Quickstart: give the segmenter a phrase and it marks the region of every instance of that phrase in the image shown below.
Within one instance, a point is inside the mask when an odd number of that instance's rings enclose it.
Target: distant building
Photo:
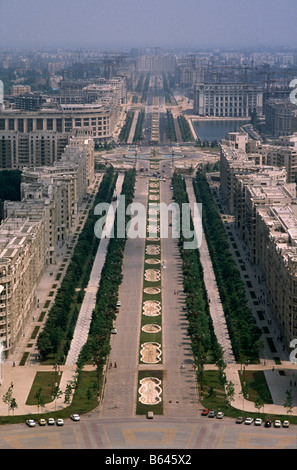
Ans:
[[[220,192],[235,217],[235,224],[245,242],[249,259],[260,267],[267,289],[267,296],[272,314],[278,325],[283,340],[288,344],[297,336],[297,210],[296,184],[287,182],[286,168],[266,165],[253,165],[253,155],[245,153],[242,149],[235,149],[233,143],[226,141],[221,145],[220,186]]]

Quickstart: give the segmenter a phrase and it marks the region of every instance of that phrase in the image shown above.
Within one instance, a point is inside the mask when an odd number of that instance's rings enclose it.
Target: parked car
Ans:
[[[251,423],[255,420],[253,418],[249,417],[247,417],[244,422],[247,426],[248,425],[253,424]]]
[[[210,418],[214,418],[216,416],[216,412],[214,411],[209,411],[208,417]]]
[[[154,417],[154,413],[152,411],[148,411],[147,414],[147,419],[153,419]]]
[[[236,421],[237,424],[241,424],[244,420],[244,418],[240,416],[240,417],[237,418]]]
[[[274,427],[279,428],[281,427],[281,421],[279,420],[275,420],[274,423]]]
[[[256,418],[254,424],[254,425],[259,426],[262,424],[262,419],[260,418]]]
[[[56,425],[59,426],[63,426],[64,424],[64,422],[62,418],[60,418],[56,420]]]
[[[38,423],[41,427],[42,426],[46,425],[46,420],[42,418],[40,419],[39,419]]]
[[[69,417],[74,421],[79,421],[80,420],[80,416],[77,414],[73,414]]]
[[[286,428],[289,427],[290,424],[288,420],[287,420],[283,421],[283,422],[282,426]]]
[[[115,328],[113,329],[112,329],[111,333],[113,334],[117,334],[117,329]]]
[[[55,422],[54,418],[48,418],[48,422],[47,420],[48,425],[54,425],[55,423]]]
[[[121,306],[121,302],[122,301],[118,300],[116,306],[119,307]]]
[[[272,422],[270,421],[272,420],[266,420],[264,426],[268,428],[271,427]]]
[[[209,412],[209,409],[203,408],[205,409],[203,409],[201,414],[204,416],[207,416]]]
[[[220,411],[219,411],[216,416],[217,419],[222,419],[224,417],[224,413]]]
[[[32,419],[28,419],[27,421],[26,419],[26,424],[30,427],[35,427],[36,424],[34,420]]]

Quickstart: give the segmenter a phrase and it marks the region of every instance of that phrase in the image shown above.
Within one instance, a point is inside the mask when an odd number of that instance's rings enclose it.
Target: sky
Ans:
[[[102,49],[129,49],[133,47],[193,48],[206,47],[233,47],[282,46],[297,47],[297,0],[0,0],[0,48],[15,47],[33,48],[46,47],[92,47]]]

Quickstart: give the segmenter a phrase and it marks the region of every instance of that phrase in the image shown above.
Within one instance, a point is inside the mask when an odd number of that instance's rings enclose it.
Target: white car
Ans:
[[[72,416],[71,414],[71,419],[74,421],[79,421],[80,420],[80,416],[77,414],[73,414]]]
[[[48,418],[48,422],[47,420],[48,424],[49,425],[54,425],[55,423],[55,422],[54,418]]]
[[[114,328],[111,332],[113,334],[117,334],[117,329]]]
[[[260,418],[256,418],[254,424],[254,425],[259,426],[262,424],[262,419]]]
[[[286,428],[289,427],[290,424],[288,420],[287,420],[283,421],[283,422],[282,426]]]
[[[59,426],[63,426],[64,424],[64,423],[63,419],[60,418],[56,420],[56,425]]]
[[[281,427],[281,421],[279,420],[275,420],[274,423],[274,427],[278,428]]]
[[[247,426],[248,425],[253,424],[251,423],[255,420],[253,418],[247,417],[244,422]]]
[[[35,427],[36,424],[34,420],[32,419],[28,419],[27,421],[26,419],[26,424],[30,427]]]
[[[118,300],[116,305],[118,306],[116,307],[120,307],[121,306],[121,302],[122,301]]]
[[[224,417],[224,413],[220,411],[219,411],[216,416],[217,419],[222,419]]]

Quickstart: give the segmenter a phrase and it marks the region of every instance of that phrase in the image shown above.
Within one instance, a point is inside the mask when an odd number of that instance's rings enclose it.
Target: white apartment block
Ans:
[[[250,117],[255,112],[258,116],[262,116],[263,109],[263,92],[257,85],[233,82],[225,83],[196,83],[194,86],[194,113],[200,116],[225,117],[237,117],[246,118]]]

